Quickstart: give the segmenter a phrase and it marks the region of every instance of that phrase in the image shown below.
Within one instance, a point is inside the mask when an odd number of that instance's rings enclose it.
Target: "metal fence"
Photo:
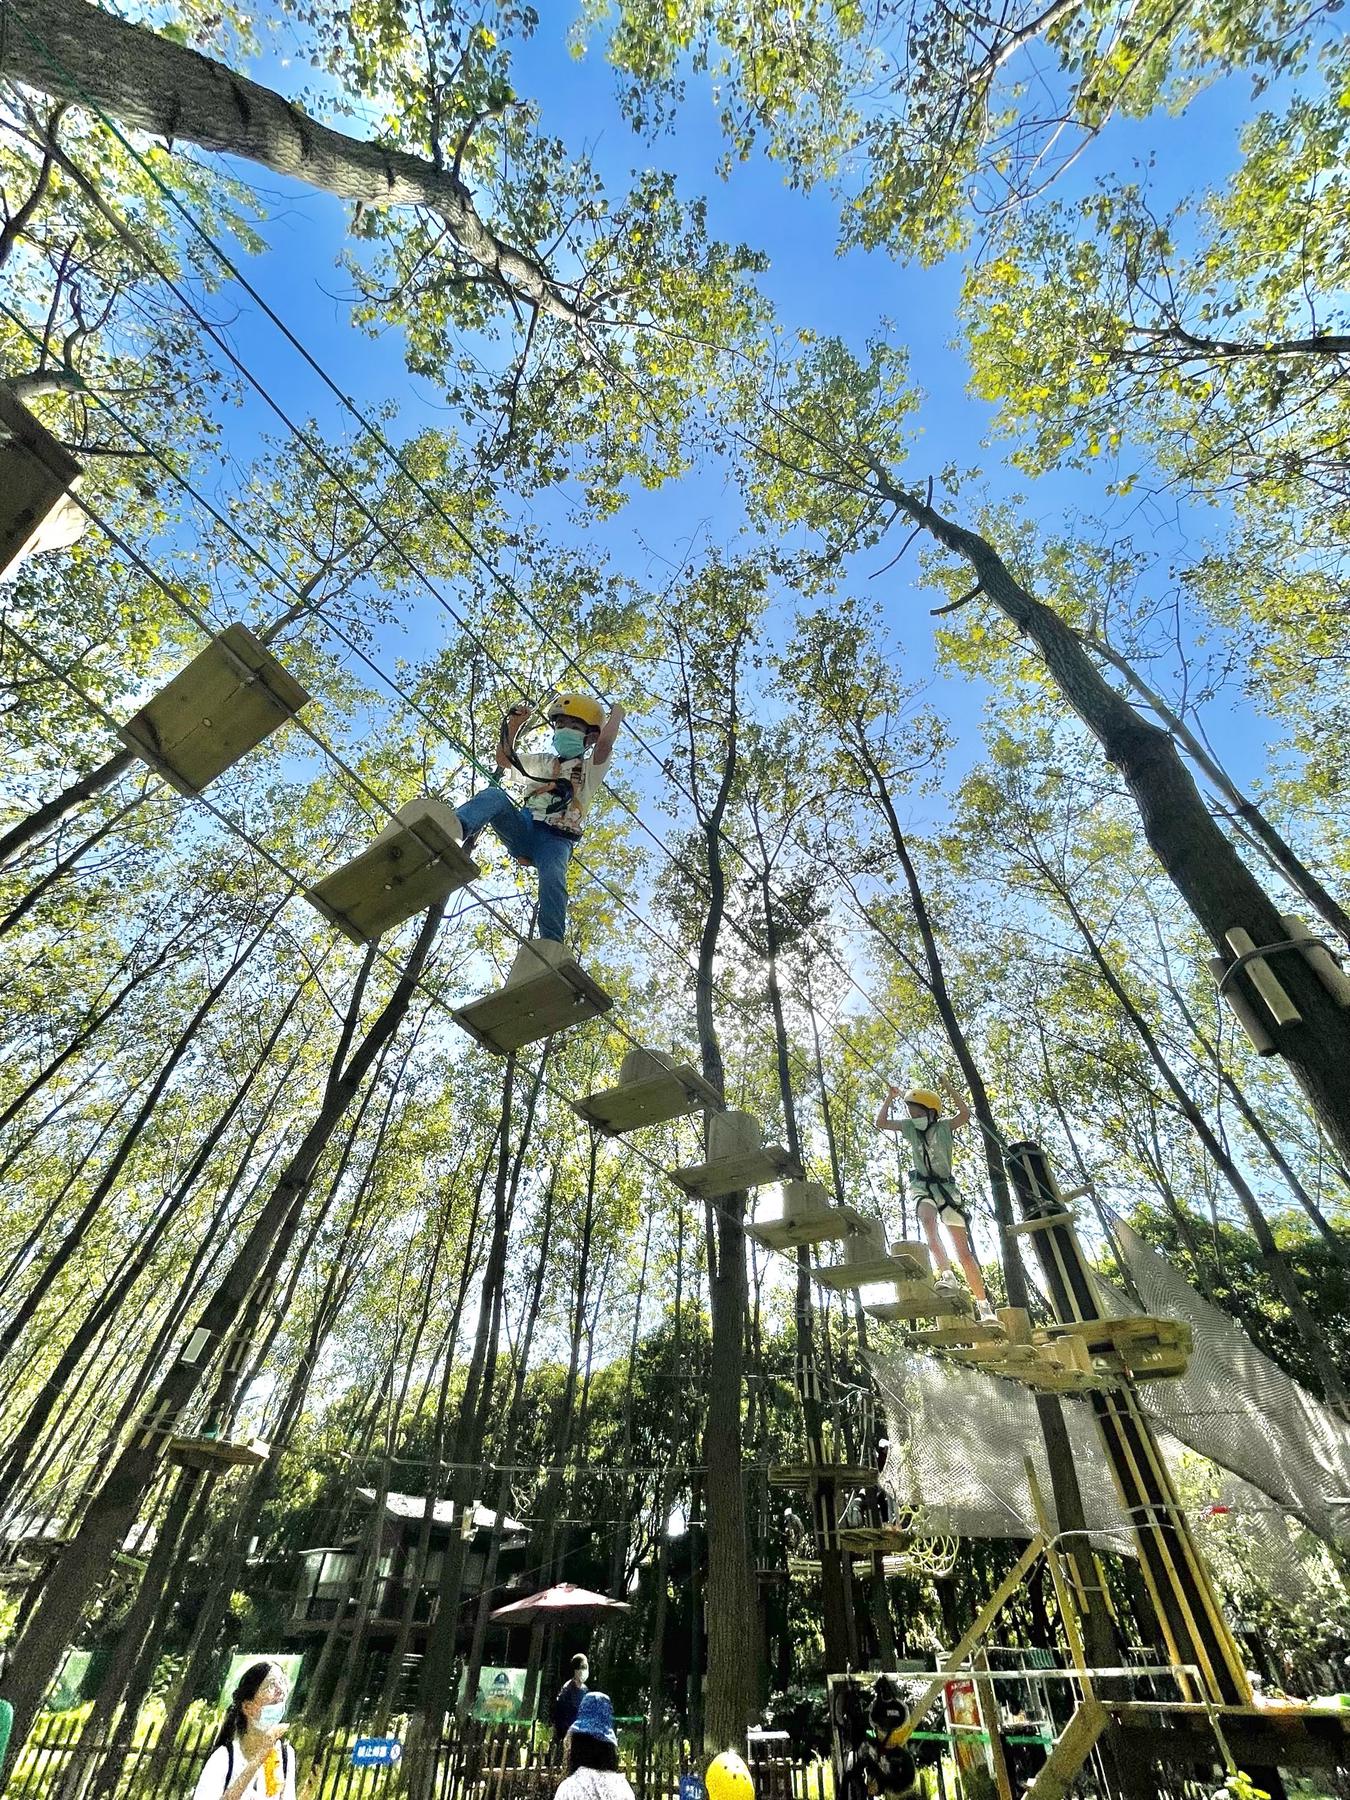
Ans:
[[[189,1800],[216,1733],[215,1720],[190,1721],[172,1745],[162,1744],[159,1722],[152,1719],[96,1739],[86,1736],[86,1713],[62,1713],[42,1717],[14,1765],[2,1800]],[[490,1725],[469,1721],[464,1730],[442,1739],[436,1754],[435,1800],[549,1800],[563,1769],[529,1725]],[[379,1765],[360,1767],[352,1761],[352,1746],[364,1733],[360,1727],[345,1728],[321,1743],[308,1742],[302,1726],[296,1731],[297,1787],[306,1800],[397,1800],[405,1785],[398,1770]],[[623,1766],[639,1800],[678,1800],[681,1776],[691,1767],[681,1745],[671,1740],[650,1744],[643,1734],[624,1747]],[[782,1760],[756,1771],[761,1800],[832,1800],[832,1783],[826,1765]]]

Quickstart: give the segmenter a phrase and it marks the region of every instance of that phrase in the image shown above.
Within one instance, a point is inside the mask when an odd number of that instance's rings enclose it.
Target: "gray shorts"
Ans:
[[[927,1201],[933,1205],[941,1221],[950,1220],[968,1227],[969,1221],[968,1212],[958,1199],[953,1182],[947,1179],[918,1171],[910,1171],[910,1178],[918,1202]]]

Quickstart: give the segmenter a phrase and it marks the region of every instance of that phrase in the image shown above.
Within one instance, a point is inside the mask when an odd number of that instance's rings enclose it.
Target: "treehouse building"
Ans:
[[[380,1672],[399,1635],[413,1582],[426,1506],[425,1496],[390,1492],[385,1497],[375,1581],[364,1631],[370,1658]],[[334,1628],[350,1638],[359,1623],[358,1603],[362,1581],[363,1529],[341,1545],[311,1547],[300,1552],[301,1566],[289,1624],[290,1634],[300,1641],[317,1641]],[[521,1522],[475,1503],[468,1514],[468,1547],[463,1574],[462,1601],[473,1601],[482,1593],[493,1532],[501,1533],[492,1603],[503,1604],[515,1597],[530,1533]],[[415,1597],[407,1655],[419,1657],[424,1654],[446,1556],[461,1529],[452,1500],[435,1500],[426,1568]],[[367,1511],[377,1503],[374,1489],[360,1488],[355,1497]],[[472,1630],[475,1607],[463,1606],[463,1634],[466,1645]]]

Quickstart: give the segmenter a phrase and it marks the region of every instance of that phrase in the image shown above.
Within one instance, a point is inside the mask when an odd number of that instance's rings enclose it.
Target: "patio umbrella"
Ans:
[[[573,1583],[563,1582],[523,1599],[495,1609],[490,1616],[494,1620],[527,1620],[546,1617],[579,1617],[592,1613],[631,1610],[629,1604],[580,1587]]]

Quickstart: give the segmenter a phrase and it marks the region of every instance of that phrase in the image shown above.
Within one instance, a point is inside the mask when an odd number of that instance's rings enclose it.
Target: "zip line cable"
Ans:
[[[140,167],[183,220],[319,378],[361,428],[419,492],[489,578],[518,607],[543,638],[565,658],[565,668],[575,668],[576,662],[518,591],[455,520],[409,466],[378,425],[363,413],[239,269],[233,259],[203,226],[192,211],[124,135],[118,125],[75,83],[84,101]],[[136,250],[274,412],[298,442],[302,442],[349,495],[441,605],[500,672],[511,677],[425,575],[383,529],[304,433],[290,420],[280,406],[171,277],[158,267],[134,230],[118,219],[113,208],[98,200],[118,230],[129,235]],[[74,80],[46,45],[20,20],[20,27],[33,45],[67,80]],[[833,953],[819,948],[879,1016],[886,1016]],[[668,780],[667,762],[631,723],[629,734],[648,755]],[[674,864],[678,861],[655,833],[616,795],[620,804]],[[754,866],[733,839],[723,840],[748,869]],[[609,704],[596,684],[583,676],[583,683],[602,704]],[[888,1019],[900,1042],[905,1040],[904,1030]],[[754,949],[744,928],[737,925],[738,934]],[[481,768],[471,756],[473,766]]]
[[[488,576],[524,614],[547,642],[566,658],[566,668],[576,667],[576,657],[569,657],[556,636],[550,632],[519,592],[444,508],[440,502],[408,465],[380,428],[364,414],[247,279],[232,258],[216,241],[171,187],[165,183],[143,155],[129,141],[115,122],[74,83],[83,100],[133,159],[198,238],[205,244],[221,265],[259,307],[361,428],[422,495],[436,514],[464,546],[470,556]],[[137,233],[99,196],[91,193],[90,198],[143,259],[276,415],[295,440],[305,446],[324,470],[348,495],[365,518],[380,531],[386,542],[492,664],[510,680],[510,674],[487,650],[483,643],[403,548],[368,510],[343,477],[333,466],[319,446],[293,422],[210,321],[206,320],[177,282],[160,267]],[[905,1041],[905,1033],[860,985],[846,967],[828,950],[818,945],[821,950],[876,1014],[886,1020],[901,1042]],[[51,65],[68,80],[73,79],[46,45],[20,19],[19,26],[29,40]],[[656,833],[652,832],[620,796],[615,795],[621,805],[675,866],[683,867]],[[649,756],[668,780],[667,763],[635,727],[630,726],[630,736]],[[468,759],[472,767],[483,773],[482,765],[448,728],[441,726],[442,732]],[[749,858],[733,839],[726,837],[722,840],[747,868],[754,869]],[[842,1030],[831,1021],[829,1027],[854,1056],[860,1055]],[[596,685],[586,677],[582,682],[606,705],[605,698]],[[745,929],[736,924],[737,932],[752,950],[756,948]],[[882,1079],[881,1072],[867,1058],[859,1057]],[[84,190],[88,178],[81,179],[72,171],[73,177]],[[321,609],[316,607],[309,610],[320,614]],[[997,1143],[1001,1151],[1004,1147],[1000,1138]],[[986,1129],[976,1121],[982,1131]]]
[[[191,797],[280,874],[287,884],[286,901],[304,893],[307,884],[290,870],[282,860],[235,821],[202,792]],[[28,657],[69,689],[112,728],[117,729],[116,717],[99,701],[82,688],[11,624],[7,623],[6,632]],[[475,902],[491,915],[500,928],[524,947],[531,942],[490,901]],[[626,1138],[623,1148],[668,1183],[669,1171],[648,1152]],[[424,973],[413,982],[437,1006],[453,1018],[455,1009],[439,990],[429,985]],[[620,1020],[607,1013],[606,1026],[637,1050],[645,1048]],[[403,968],[394,954],[377,943],[371,947],[399,980],[406,979]],[[542,1077],[539,1085],[555,1099],[570,1108],[570,1095],[547,1077]],[[743,1226],[746,1221],[712,1198],[704,1197],[711,1212]],[[781,1257],[796,1278],[796,1258],[770,1246],[773,1255]]]
[[[254,559],[298,599],[305,599],[298,585],[253,544],[251,540],[161,454],[146,436],[93,388],[88,396],[145,449],[146,453]],[[482,773],[482,766],[452,730],[429,712],[378,665],[324,613],[321,605],[308,606],[307,613],[355,653],[393,694],[443,737]],[[85,504],[83,509],[109,540],[209,638],[214,635],[215,620],[199,611],[176,586],[155,570],[97,510]],[[573,856],[580,867],[670,953],[684,961],[687,955],[577,853]],[[396,818],[395,810],[298,716],[295,722],[389,819]],[[23,331],[40,350],[42,340],[30,325],[0,300],[0,312]],[[714,988],[725,1002],[750,1017],[752,1006],[714,981]],[[876,1066],[858,1052],[840,1026],[827,1020],[829,1027],[853,1054],[877,1074]],[[790,1047],[789,1053],[809,1082],[815,1077],[804,1061],[804,1053]],[[659,836],[647,828],[647,834],[673,865],[678,861]],[[750,942],[745,930],[737,928],[743,941]],[[638,816],[622,802],[630,817]],[[897,1032],[901,1029],[888,1021]]]

